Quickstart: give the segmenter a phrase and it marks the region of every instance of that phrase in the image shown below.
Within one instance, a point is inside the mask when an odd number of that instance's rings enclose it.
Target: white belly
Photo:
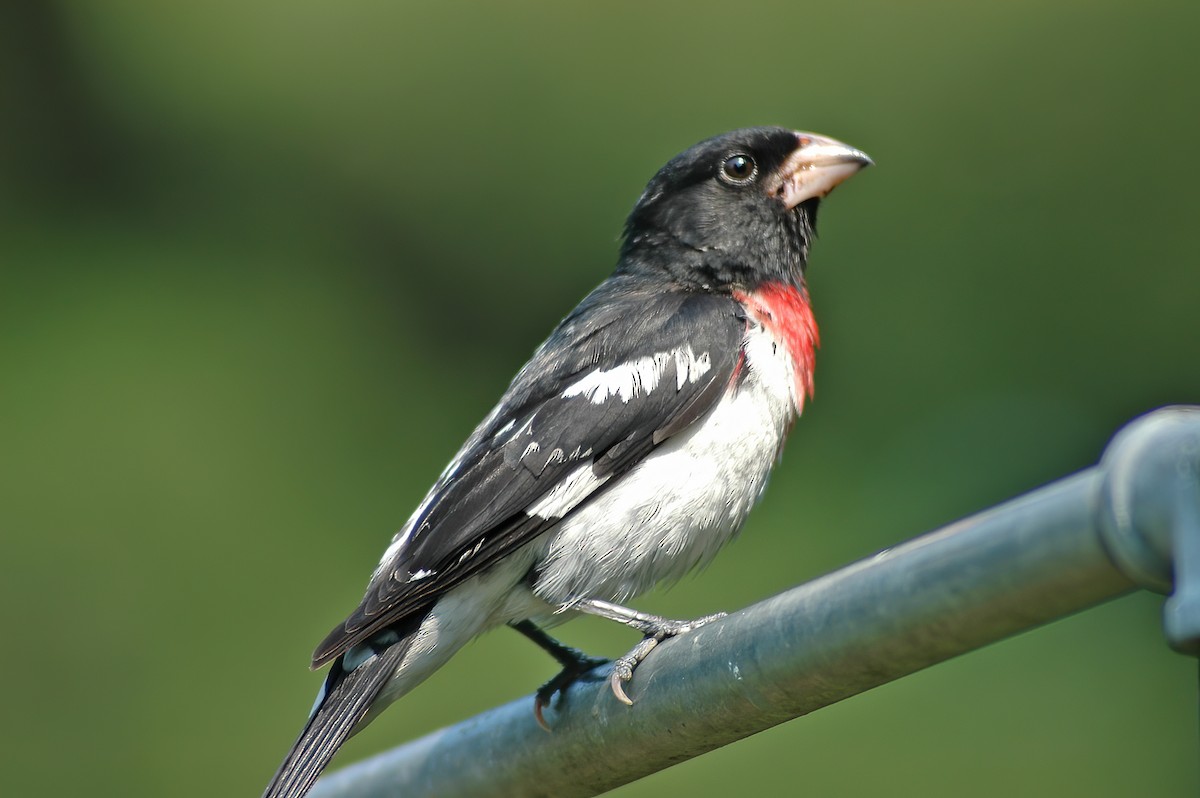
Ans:
[[[543,549],[533,593],[553,605],[563,606],[573,599],[594,598],[622,602],[661,582],[675,580],[710,561],[722,545],[738,532],[754,504],[760,498],[798,407],[791,358],[760,326],[751,326],[744,343],[747,372],[738,388],[726,394],[702,420],[664,443],[614,485],[576,511],[534,545]]]

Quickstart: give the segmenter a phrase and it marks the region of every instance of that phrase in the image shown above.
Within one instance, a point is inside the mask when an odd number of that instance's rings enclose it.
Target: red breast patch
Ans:
[[[806,397],[811,399],[814,389],[815,350],[819,345],[819,331],[806,293],[803,288],[777,283],[767,283],[751,293],[734,291],[733,297],[745,306],[751,317],[785,347],[792,361],[794,374],[797,411],[801,410]]]

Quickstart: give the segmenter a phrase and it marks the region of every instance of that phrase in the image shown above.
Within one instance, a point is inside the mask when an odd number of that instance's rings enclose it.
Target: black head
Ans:
[[[802,282],[810,240],[814,236],[817,205],[836,185],[872,162],[863,152],[826,137],[774,127],[737,130],[702,142],[672,159],[651,180],[628,218],[618,272],[666,272],[675,282],[708,290],[751,289],[767,281]]]

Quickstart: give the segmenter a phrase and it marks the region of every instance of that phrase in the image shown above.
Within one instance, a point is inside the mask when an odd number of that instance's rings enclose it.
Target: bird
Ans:
[[[630,609],[625,603],[657,584],[672,582],[707,563],[738,532],[761,495],[791,429],[813,392],[814,358],[820,339],[804,277],[820,202],[837,186],[873,161],[863,152],[832,138],[782,127],[753,127],[708,138],[671,159],[649,181],[625,222],[616,268],[555,327],[458,452],[381,556],[359,606],[316,647],[311,667],[331,666],[305,726],[262,795],[266,798],[299,798],[306,794],[344,741],[445,663],[457,650],[484,631],[508,624],[553,655],[563,670],[535,693],[534,714],[544,727],[543,707],[602,662],[556,641],[544,628],[583,613],[616,621],[642,633],[637,647],[615,661],[607,678],[615,699],[631,705],[626,687],[640,662],[661,642],[721,616],[676,621]]]

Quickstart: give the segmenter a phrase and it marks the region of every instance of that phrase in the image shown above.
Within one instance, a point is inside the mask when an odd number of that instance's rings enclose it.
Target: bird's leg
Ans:
[[[579,650],[568,646],[557,640],[528,620],[524,620],[510,625],[552,656],[562,667],[561,671],[536,691],[534,712],[536,721],[545,731],[551,731],[543,716],[543,711],[550,703],[556,693],[563,694],[577,680],[592,669],[608,663],[607,659],[588,656]]]
[[[571,605],[572,609],[618,622],[634,628],[643,633],[644,637],[630,652],[616,660],[610,680],[610,686],[616,698],[630,707],[633,703],[624,690],[624,684],[630,681],[635,669],[662,640],[691,631],[712,621],[725,617],[727,613],[719,613],[688,621],[674,620],[648,614],[608,602],[594,599],[585,599]]]

